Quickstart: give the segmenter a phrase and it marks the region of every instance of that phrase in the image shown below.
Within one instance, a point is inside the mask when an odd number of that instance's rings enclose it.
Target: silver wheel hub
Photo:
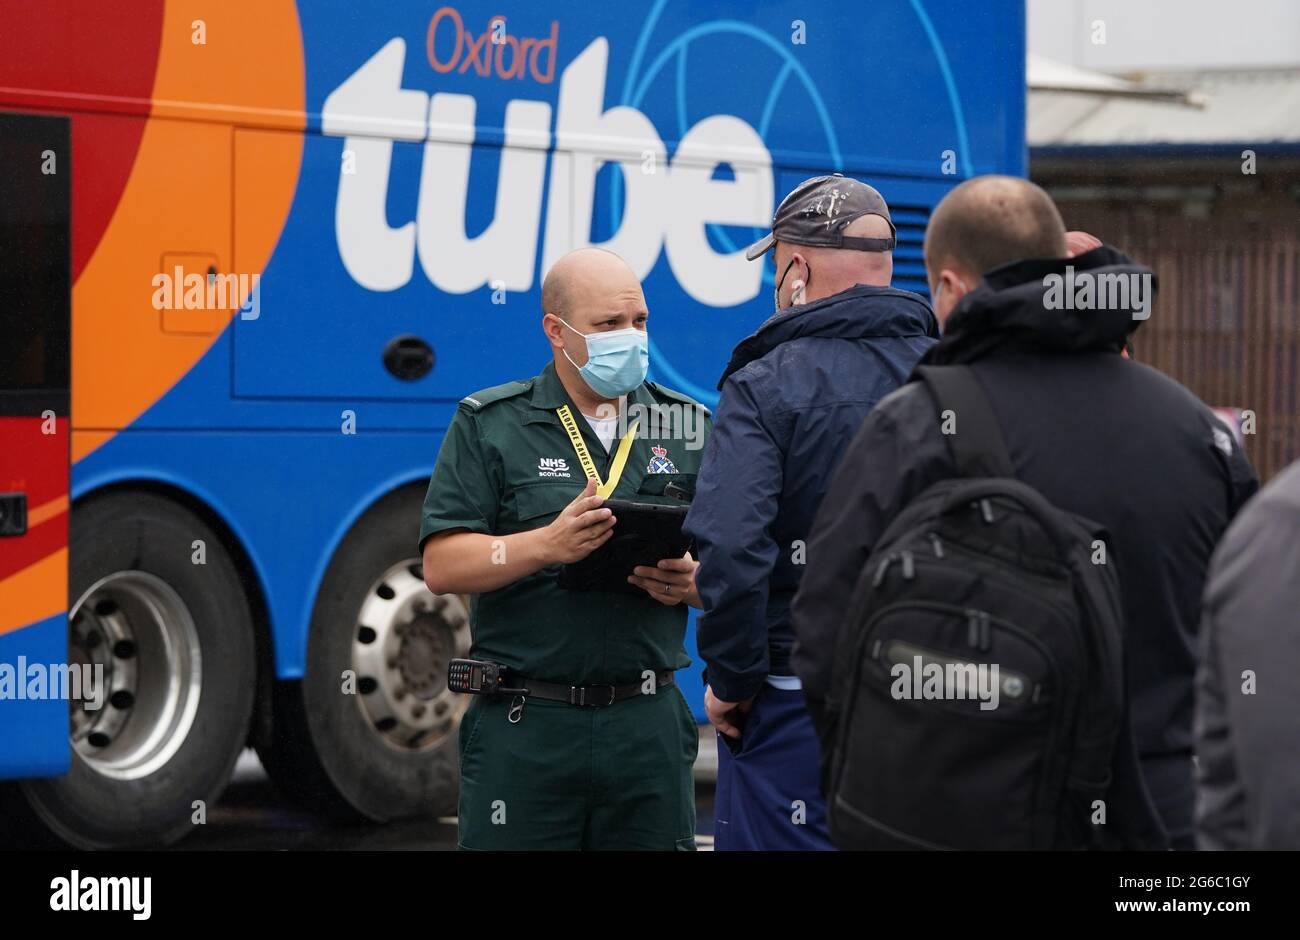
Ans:
[[[449,691],[445,682],[450,659],[466,656],[470,644],[468,607],[458,595],[432,595],[423,581],[417,558],[393,566],[372,585],[359,611],[354,631],[351,662],[357,678],[357,700],[369,724],[391,745],[408,751],[435,746],[455,729],[467,704],[466,697]]]
[[[83,688],[82,699],[70,701],[72,747],[96,773],[125,781],[150,776],[173,758],[187,737],[197,710],[201,688],[201,659],[197,631],[188,607],[174,589],[154,575],[140,571],[122,571],[99,580],[80,597],[69,612],[69,666],[86,667],[99,685],[98,709],[88,689]]]

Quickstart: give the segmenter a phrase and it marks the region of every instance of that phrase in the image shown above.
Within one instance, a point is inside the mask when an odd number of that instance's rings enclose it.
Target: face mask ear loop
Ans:
[[[565,327],[585,338],[585,335],[578,331],[557,315],[551,314],[552,316],[556,316],[557,320]],[[583,368],[577,364],[569,355],[566,347],[562,347],[562,352],[565,357],[576,370]]]
[[[774,293],[775,305],[778,312],[784,308],[780,308],[780,298],[779,293],[786,277],[795,263],[795,259],[791,258],[779,280],[777,282]],[[811,280],[812,274],[812,269],[810,264],[805,259],[804,264],[807,270],[807,277],[802,281],[801,285],[805,298],[807,286]],[[802,300],[796,301],[794,298],[795,289],[792,289],[791,306],[797,306],[804,302]],[[796,284],[801,283],[796,279]]]
[[[794,259],[792,258],[776,283],[774,289],[774,308],[779,314],[783,309],[780,303],[780,291],[789,272],[794,263]]]

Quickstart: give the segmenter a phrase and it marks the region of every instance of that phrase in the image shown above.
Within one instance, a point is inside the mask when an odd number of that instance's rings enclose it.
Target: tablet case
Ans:
[[[612,510],[617,521],[612,536],[605,544],[582,560],[564,566],[559,575],[559,586],[574,591],[602,591],[643,595],[644,590],[627,582],[627,578],[638,565],[654,567],[662,558],[681,558],[689,549],[691,540],[681,529],[689,508],[685,506],[638,503],[622,500],[606,500],[603,506]]]

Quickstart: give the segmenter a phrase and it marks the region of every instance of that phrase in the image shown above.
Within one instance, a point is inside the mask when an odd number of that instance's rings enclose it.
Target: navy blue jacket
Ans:
[[[792,675],[790,606],[803,572],[805,541],[832,474],[867,413],[881,399],[900,386],[938,335],[934,314],[920,295],[891,288],[858,285],[835,295],[777,313],[737,346],[719,384],[722,393],[685,528],[696,541],[700,566],[697,583],[705,612],[698,622],[697,641],[715,695],[729,702],[757,695],[768,675]]]

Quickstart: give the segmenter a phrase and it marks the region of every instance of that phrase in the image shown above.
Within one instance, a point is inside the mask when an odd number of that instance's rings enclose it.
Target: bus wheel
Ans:
[[[456,734],[467,698],[448,691],[446,681],[449,660],[467,655],[469,644],[469,605],[460,596],[434,596],[424,585],[420,560],[415,554],[422,492],[412,486],[386,496],[361,518],[343,540],[328,567],[315,604],[308,640],[305,673],[301,680],[275,683],[272,740],[258,752],[276,784],[310,807],[334,815],[378,821],[455,813],[458,788]]]
[[[216,533],[195,514],[156,494],[122,491],[94,497],[72,512],[70,552],[69,664],[88,666],[102,678],[98,709],[83,702],[71,702],[72,769],[63,777],[22,782],[21,789],[38,819],[62,841],[83,848],[168,844],[187,834],[217,800],[246,741],[254,697],[256,665],[253,624],[236,566]]]

